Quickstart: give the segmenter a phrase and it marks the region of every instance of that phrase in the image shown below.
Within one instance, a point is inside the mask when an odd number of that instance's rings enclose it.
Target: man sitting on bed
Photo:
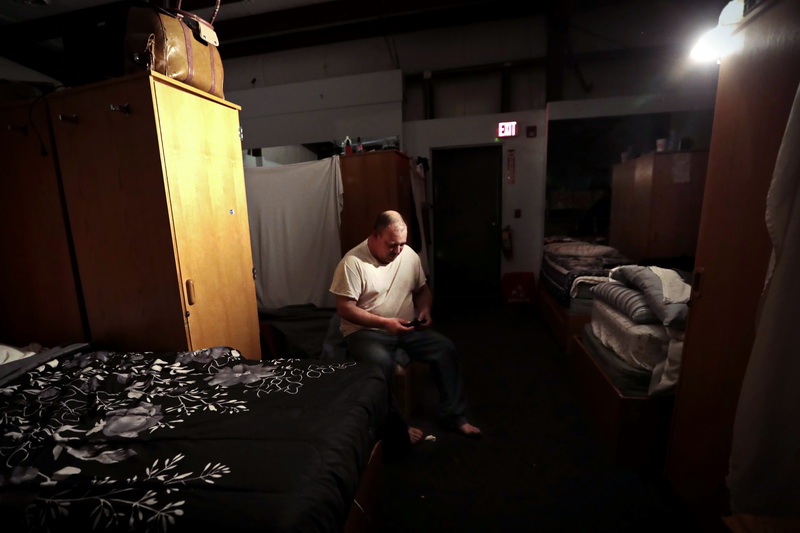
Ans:
[[[386,211],[379,215],[369,237],[346,254],[336,268],[330,290],[336,297],[336,304],[348,353],[354,360],[372,362],[382,367],[387,383],[392,384],[396,365],[393,355],[398,348],[404,349],[411,360],[428,362],[439,390],[439,421],[442,426],[470,437],[479,437],[482,431],[467,421],[463,381],[455,347],[451,340],[430,328],[432,296],[418,256],[414,250],[406,246],[407,225],[397,211]],[[409,427],[408,431],[411,442],[416,444],[424,435],[419,428]],[[415,318],[415,312],[420,325],[409,325]],[[393,410],[399,411],[392,393]]]

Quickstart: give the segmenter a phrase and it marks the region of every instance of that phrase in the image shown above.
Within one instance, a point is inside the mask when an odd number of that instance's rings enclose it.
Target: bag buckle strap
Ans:
[[[219,41],[216,32],[207,23],[203,23],[198,19],[186,16],[182,14],[178,14],[178,16],[193,32],[199,39],[207,43],[219,47]]]

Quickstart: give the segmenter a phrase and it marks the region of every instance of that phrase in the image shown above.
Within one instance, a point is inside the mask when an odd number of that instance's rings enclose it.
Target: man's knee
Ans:
[[[367,362],[379,365],[387,376],[394,372],[394,360],[393,355],[388,349],[378,342],[369,342],[357,341],[355,342],[348,342],[347,348],[349,354],[352,359],[358,362]]]
[[[442,334],[428,329],[424,334],[407,345],[400,344],[409,354],[412,360],[417,360],[435,364],[442,364],[449,365],[454,363],[457,358],[457,349],[454,343],[447,337]]]
[[[385,369],[394,369],[394,359],[388,352],[381,350],[375,350],[364,354],[360,358],[356,358],[356,360],[371,362],[377,364]]]
[[[435,333],[436,351],[441,354],[442,357],[455,357],[457,350],[455,345],[451,339],[439,333]]]

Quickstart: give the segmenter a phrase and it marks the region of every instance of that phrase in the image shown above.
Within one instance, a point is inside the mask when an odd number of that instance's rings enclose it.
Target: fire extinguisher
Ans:
[[[503,255],[507,258],[511,258],[513,254],[512,235],[511,227],[508,225],[502,229],[502,234],[501,238]]]

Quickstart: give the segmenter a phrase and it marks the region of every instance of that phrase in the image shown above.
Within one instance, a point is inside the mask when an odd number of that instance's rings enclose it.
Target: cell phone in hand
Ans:
[[[423,324],[428,321],[427,320],[427,319],[423,320],[415,319],[410,322],[403,324],[404,326],[409,327],[416,327]]]

